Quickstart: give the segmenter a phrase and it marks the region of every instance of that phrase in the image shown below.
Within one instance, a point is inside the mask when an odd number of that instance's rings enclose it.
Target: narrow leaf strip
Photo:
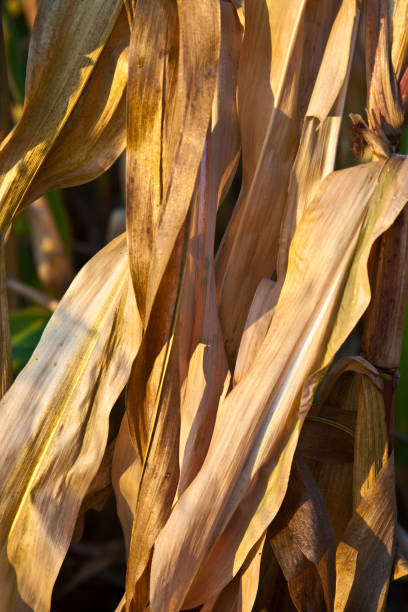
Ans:
[[[203,462],[211,437],[220,396],[223,390],[228,369],[218,316],[215,286],[214,255],[214,240],[217,209],[223,194],[230,183],[235,170],[240,148],[236,102],[236,81],[242,31],[235,9],[231,3],[223,1],[221,5],[221,44],[219,68],[210,128],[201,162],[196,192],[196,204],[192,212],[192,219],[179,321],[178,338],[181,382],[180,445],[180,478],[178,492],[182,492],[195,476]]]
[[[127,180],[127,225],[131,271],[139,309],[146,327],[158,288],[190,205],[210,117],[216,82],[220,40],[220,9],[217,0],[207,0],[191,4],[185,0],[164,4],[159,0],[139,0],[136,4],[131,39],[128,97]]]

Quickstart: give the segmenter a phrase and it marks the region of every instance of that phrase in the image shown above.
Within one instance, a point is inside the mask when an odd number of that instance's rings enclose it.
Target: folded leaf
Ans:
[[[292,600],[299,611],[332,610],[335,596],[335,539],[324,502],[318,487],[306,465],[299,455],[294,461],[285,499],[268,533],[273,551],[287,581]]]
[[[210,127],[200,166],[196,192],[196,202],[192,211],[190,235],[180,308],[179,325],[177,336],[179,347],[180,373],[182,385],[180,415],[180,477],[178,493],[183,491],[199,470],[206,454],[211,437],[220,396],[223,390],[228,370],[217,310],[214,267],[214,241],[217,209],[223,194],[231,181],[235,170],[240,148],[235,99],[237,71],[242,31],[235,9],[231,3],[223,1],[221,5],[221,42],[219,68]]]
[[[220,9],[217,0],[206,0],[191,5],[184,0],[179,0],[175,3],[165,4],[158,0],[139,0],[135,6],[131,39],[128,93],[127,144],[127,225],[131,271],[139,309],[146,327],[157,291],[172,251],[189,209],[210,117],[216,82],[220,40]]]
[[[393,566],[396,511],[395,504],[393,455],[392,454],[376,477],[371,487],[362,499],[346,529],[336,554],[336,569],[337,573],[335,611],[366,609],[380,612],[385,606],[387,592]]]
[[[38,612],[49,610],[52,588],[70,541],[81,504],[103,457],[107,439],[110,410],[127,381],[132,363],[141,340],[141,328],[128,271],[126,238],[123,234],[95,256],[79,273],[55,311],[33,355],[0,404],[0,437],[3,451],[0,463],[0,512],[2,517],[0,537],[2,559],[6,564],[5,551],[16,570],[19,590],[24,600]]]
[[[26,97],[23,115],[13,131],[4,142],[0,150],[0,230],[3,235],[24,200],[28,201],[57,186],[74,184],[87,181],[101,173],[115,160],[124,147],[124,117],[120,104],[126,84],[126,64],[117,60],[125,53],[127,35],[125,30],[126,20],[121,17],[122,1],[118,0],[67,3],[63,0],[42,0],[32,34],[27,71]],[[54,148],[55,160],[42,167]]]

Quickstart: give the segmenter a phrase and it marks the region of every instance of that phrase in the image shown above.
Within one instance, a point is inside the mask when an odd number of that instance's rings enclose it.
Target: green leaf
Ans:
[[[43,331],[52,313],[38,307],[26,307],[11,314],[10,319],[13,366],[14,377],[16,376],[27,363],[39,341]]]

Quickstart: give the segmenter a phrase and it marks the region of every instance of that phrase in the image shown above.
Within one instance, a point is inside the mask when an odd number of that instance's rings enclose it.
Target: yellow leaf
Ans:
[[[141,337],[140,319],[136,307],[128,269],[126,238],[123,234],[97,254],[80,272],[59,304],[30,360],[0,403],[0,437],[3,450],[0,465],[0,512],[2,517],[0,539],[2,554],[6,551],[16,570],[19,590],[24,600],[38,612],[49,610],[52,588],[69,544],[82,501],[103,457],[107,439],[110,410],[126,383]]]
[[[3,143],[0,152],[0,233],[4,234],[23,201],[32,201],[46,191],[57,187],[85,182],[103,172],[116,158],[123,149],[125,142],[123,107],[126,82],[126,47],[129,35],[121,0],[96,0],[71,3],[63,0],[44,0],[40,5],[32,34],[27,71],[26,97],[23,115],[14,130]]]

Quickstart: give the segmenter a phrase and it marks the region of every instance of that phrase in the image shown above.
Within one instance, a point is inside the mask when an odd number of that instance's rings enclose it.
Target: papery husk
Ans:
[[[353,502],[354,512],[344,532],[336,554],[336,571],[337,575],[335,607],[336,611],[360,609],[364,607],[370,610],[383,610],[393,567],[396,518],[396,508],[393,455],[389,456],[387,427],[385,421],[385,411],[382,393],[369,377],[357,375],[354,385],[357,392],[357,419],[355,435],[353,482]]]
[[[339,611],[360,609],[383,610],[393,565],[396,517],[393,458],[389,456],[388,441],[383,394],[383,381],[375,367],[361,358],[343,358],[335,365],[320,392],[321,405],[314,412],[319,415],[334,416],[341,409],[355,414],[354,437],[354,464],[348,468],[344,465],[323,465],[320,470],[315,470],[326,501],[329,513],[338,541],[336,556],[336,591],[334,610]],[[347,477],[342,481],[339,477],[340,473]]]
[[[24,600],[38,612],[49,610],[53,586],[70,541],[81,504],[102,460],[107,440],[110,410],[127,381],[133,361],[141,340],[141,327],[129,276],[126,245],[126,238],[123,234],[95,256],[79,273],[52,316],[34,353],[0,404],[0,433],[3,452],[0,467],[1,479],[0,505],[2,518],[1,533],[2,576],[8,572],[5,550],[16,571],[19,591]],[[2,584],[0,609],[12,609],[7,597],[13,584]]]
[[[241,127],[243,172],[241,193],[217,255],[216,279],[221,321],[229,362],[234,364],[247,314],[256,288],[261,279],[271,277],[275,272],[282,215],[286,204],[289,179],[299,143],[301,124],[304,119],[332,25],[339,7],[337,2],[317,2],[307,3],[300,0],[292,0],[283,4],[270,1],[250,2],[245,9],[245,33],[240,62],[238,85],[238,103]],[[343,27],[341,47],[347,70],[349,51]],[[355,10],[355,2],[345,0],[342,4]],[[330,93],[334,92],[334,102],[339,93],[336,82]],[[344,74],[339,70],[340,89]]]
[[[67,3],[63,0],[42,0],[32,34],[27,70],[26,95],[22,118],[0,148],[0,233],[4,235],[14,216],[23,203],[29,203],[47,191],[59,187],[77,184],[91,180],[108,168],[125,147],[124,97],[127,79],[126,49],[129,38],[129,31],[121,0],[97,0],[93,2]]]
[[[357,419],[357,411],[359,399],[359,382],[362,376],[369,376],[372,382],[382,389],[382,382],[376,369],[367,361],[361,357],[341,358],[331,369],[330,373],[325,379],[319,391],[318,405],[311,409],[312,416],[344,428],[348,431],[342,439],[346,446],[341,449],[334,447],[329,455],[330,448],[326,448],[327,456],[321,449],[325,450],[325,444],[316,440],[317,446],[311,457],[315,461],[311,462],[312,471],[322,492],[335,534],[337,543],[340,542],[347,525],[351,519],[353,512],[353,501],[354,489],[353,485],[355,432]],[[323,437],[328,436],[326,424],[320,423],[322,429],[326,427],[325,432],[321,431]],[[306,426],[301,434],[308,435]],[[302,447],[302,436],[299,443]]]
[[[396,516],[394,484],[394,477],[393,456],[391,455],[376,477],[371,487],[363,497],[345,531],[336,553],[336,570],[337,574],[335,611],[366,609],[379,611],[384,609],[390,579],[393,566],[394,552],[394,536]]]
[[[390,12],[390,3],[386,0],[367,0],[365,8],[365,17],[366,21],[365,30],[366,69],[367,87],[367,114],[370,129],[390,144],[392,151],[398,150],[398,139],[405,121],[396,74],[393,68],[392,55],[397,68],[404,60],[399,56],[400,52],[404,55],[401,37],[394,41],[394,48],[392,52],[393,36],[393,21]]]
[[[279,509],[287,484],[291,460],[303,421],[311,401],[313,390],[322,372],[357,321],[369,302],[367,259],[372,243],[393,221],[407,199],[406,162],[401,158],[393,158],[386,163],[378,162],[331,174],[322,184],[314,201],[308,208],[298,227],[292,244],[288,272],[268,333],[249,372],[226,397],[219,412],[209,450],[202,468],[188,489],[180,498],[156,542],[152,566],[151,603],[153,612],[165,604],[169,611],[196,605],[212,597],[238,571],[250,550]]]

